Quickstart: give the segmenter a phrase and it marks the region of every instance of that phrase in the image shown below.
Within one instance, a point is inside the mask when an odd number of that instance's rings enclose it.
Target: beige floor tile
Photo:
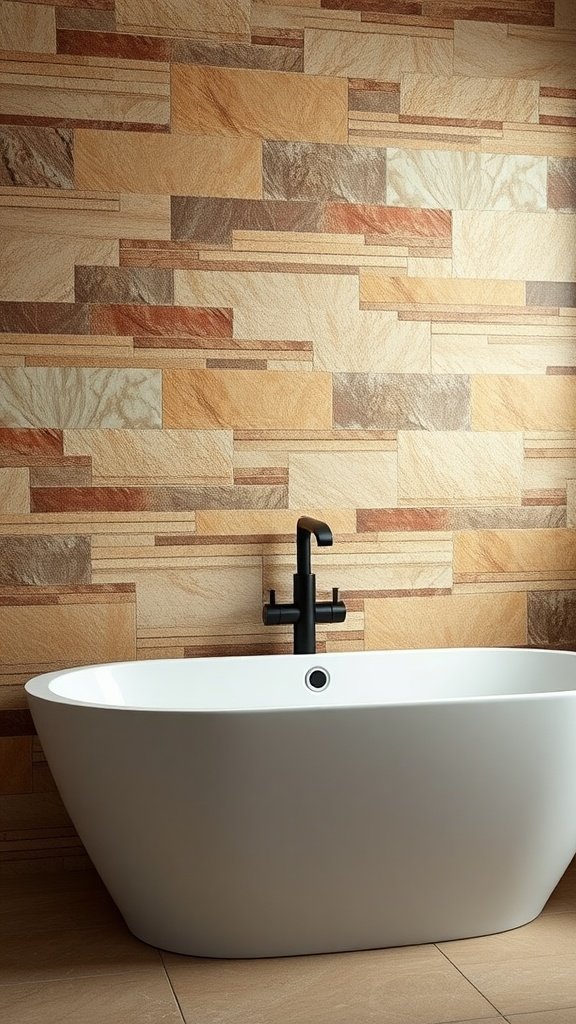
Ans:
[[[487,962],[462,965],[460,969],[465,977],[503,1014],[526,1014],[576,1006],[576,955],[546,956],[532,956],[521,959],[493,959]]]
[[[27,984],[0,986],[0,1018],[11,1024],[100,1024],[179,1024],[182,1019],[164,971],[159,967],[143,974],[130,973],[114,976],[83,978],[77,980]]]
[[[164,961],[187,1024],[342,1024],[437,1024],[441,1022],[494,1016],[494,1009],[438,951],[428,946],[394,950],[378,950],[345,954],[293,957],[255,961],[221,961],[164,956]]]
[[[525,1014],[506,1016],[510,1024],[576,1024],[576,1007]]]
[[[525,926],[496,934],[438,944],[438,948],[459,968],[464,969],[465,965],[493,961],[501,961],[508,964],[515,960],[522,960],[527,957],[558,956],[576,956],[576,916],[570,913],[540,916]]]

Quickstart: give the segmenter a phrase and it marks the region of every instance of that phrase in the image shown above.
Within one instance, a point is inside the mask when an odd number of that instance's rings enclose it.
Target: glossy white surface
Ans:
[[[121,663],[52,673],[32,679],[26,687],[36,727],[65,804],[96,866],[134,934],[156,946],[200,956],[253,957],[369,948],[453,939],[514,928],[536,917],[576,850],[576,654],[536,650],[466,649]],[[328,689],[315,693],[303,684],[306,671],[317,664],[331,674]]]

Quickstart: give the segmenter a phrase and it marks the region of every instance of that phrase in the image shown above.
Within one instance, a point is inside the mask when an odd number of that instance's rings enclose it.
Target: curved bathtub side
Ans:
[[[147,942],[178,952],[210,957],[260,957],[381,947],[461,938],[514,928],[536,917],[576,850],[576,697],[554,695],[539,699],[436,705],[205,714],[102,710],[31,699],[34,718],[63,799],[89,853],[132,931]]]

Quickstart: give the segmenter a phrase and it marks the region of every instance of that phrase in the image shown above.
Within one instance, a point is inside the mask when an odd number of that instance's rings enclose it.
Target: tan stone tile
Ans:
[[[534,529],[530,530],[484,530],[456,532],[454,538],[454,569],[456,573],[507,573],[576,570],[576,536],[571,529]]]
[[[464,965],[461,969],[465,977],[483,993],[493,1006],[506,1015],[525,1013],[530,1014],[540,1011],[557,1009],[576,1005],[576,955],[530,956],[505,961],[496,960]]]
[[[330,427],[332,423],[331,375],[324,373],[305,373],[273,371],[227,370],[165,370],[164,375],[164,426],[169,427],[213,428],[218,427],[289,429]]]
[[[576,1006],[569,1008],[536,1012],[530,1012],[526,1014],[514,1014],[506,1016],[510,1024],[576,1024]]]
[[[134,607],[130,604],[105,603],[91,604],[52,604],[0,606],[0,656],[6,664],[30,665],[31,675],[35,665],[71,666],[95,663],[129,660],[135,657],[135,636]]]
[[[475,279],[432,279],[385,276],[377,272],[360,271],[360,295],[361,301],[381,304],[385,307],[394,308],[415,304],[496,305],[525,306],[525,287],[523,281],[499,281]]]
[[[497,76],[522,79],[533,79],[544,85],[571,88],[576,87],[576,70],[574,66],[574,41],[572,35],[555,29],[519,26],[462,20],[455,22],[454,35],[454,71],[455,75],[488,77]]]
[[[8,0],[3,0],[0,4],[0,49],[8,51],[46,52],[55,53],[56,49],[56,29],[54,8],[40,4],[19,3]]]
[[[13,984],[0,986],[0,1011],[11,1024],[50,1024],[57,1021],[80,1021],[84,1024],[126,1024],[130,1021],[136,1021],[140,1024],[179,1024],[182,1018],[163,970],[159,967],[136,973],[131,972],[103,977],[88,977],[67,981],[48,981],[41,983]]]
[[[493,335],[494,324],[479,325],[480,332],[442,333],[442,328],[432,331],[431,348],[431,367],[433,373],[458,373],[482,375],[491,373],[499,375],[516,374],[530,374],[545,375],[548,366],[571,366],[576,364],[576,340],[562,337],[540,337],[538,327],[533,328],[533,337],[516,335],[514,325],[510,325],[510,334],[506,336]]]
[[[143,132],[101,131],[81,130],[76,132],[74,157],[77,188],[104,189],[155,194],[165,193],[245,198],[259,198],[261,194],[261,143],[256,139],[201,137],[174,134],[166,135]]]
[[[429,149],[414,150],[389,147],[387,151],[387,200],[389,204],[432,208],[490,210],[529,210],[546,209],[546,157],[435,150],[431,141]]]
[[[576,429],[576,377],[556,375],[534,377],[526,375],[522,376],[479,376],[472,376],[471,389],[472,430],[549,430],[568,431]]]
[[[347,142],[347,84],[340,80],[299,74],[175,64],[172,71],[172,127],[174,131],[196,134],[244,136],[256,138],[342,143]]]
[[[576,478],[567,481],[567,526],[572,528],[576,527]]]
[[[234,337],[264,340],[310,340],[314,343],[315,367],[319,370],[338,370],[354,372],[427,373],[429,366],[430,327],[424,322],[398,321],[392,312],[359,311],[358,279],[353,275],[269,273],[263,274],[223,272],[181,271],[175,270],[175,301],[184,305],[231,306],[234,310]]]
[[[436,952],[425,946],[415,953],[413,948],[253,961],[208,961],[165,956],[165,963],[186,1021],[207,1024],[248,1024],[273,1020],[275,1024],[351,1024],[373,1024],[388,1019],[398,1024],[434,1024],[461,1016],[493,1015],[493,1008],[446,960],[440,961]]]
[[[0,514],[17,513],[28,513],[30,509],[30,471],[26,468],[0,468]]]
[[[196,0],[192,4],[185,0],[166,0],[160,5],[152,0],[117,0],[116,13],[117,24],[121,31],[164,36],[199,36],[203,37],[215,35],[223,39],[250,38],[250,0]]]
[[[537,957],[576,956],[576,914],[556,914],[540,916],[525,926],[496,934],[463,940],[439,943],[438,947],[458,968],[464,968],[471,964],[501,961],[506,964],[532,956]]]
[[[72,238],[64,236],[28,235],[22,236],[19,232],[5,231],[0,240],[0,259],[4,265],[0,283],[0,301],[37,301],[74,302],[74,268],[76,264],[91,263],[102,265],[114,265],[119,262],[118,243],[112,240]]]
[[[397,505],[397,461],[395,452],[357,452],[351,458],[349,453],[331,452],[289,453],[289,505],[296,508],[304,507],[312,501],[320,502],[324,507],[388,507]]]
[[[398,490],[399,504],[412,506],[507,505],[519,505],[521,501],[523,450],[521,434],[488,432],[474,434],[449,431],[425,432],[413,431],[400,431],[398,435]]]
[[[536,81],[489,77],[482,78],[447,76],[442,77],[425,74],[406,74],[401,77],[400,113],[431,117],[473,119],[514,122],[537,122],[539,110],[539,87]]]
[[[337,542],[337,533],[354,533],[356,526],[356,515],[353,509],[326,509],[308,505],[303,509],[294,509],[290,510],[278,509],[246,511],[241,510],[227,511],[216,510],[198,511],[196,518],[198,535],[223,535],[228,536],[290,534],[295,535],[297,519],[303,514],[328,521]]]
[[[452,64],[453,40],[446,38],[428,38],[395,33],[387,34],[378,32],[364,33],[350,31],[342,32],[326,30],[307,29],[305,33],[305,49],[304,70],[307,75],[329,75],[399,82],[403,74],[418,72],[442,75]]]
[[[232,432],[224,430],[98,430],[66,431],[64,435],[64,450],[66,454],[92,456],[93,483],[113,484],[121,482],[128,486],[133,479],[148,478],[148,482],[161,484],[196,483],[232,483]]]
[[[18,236],[57,237],[66,237],[64,252],[71,236],[74,240],[73,245],[86,244],[83,240],[89,238],[114,239],[122,238],[156,240],[164,240],[170,238],[170,196],[126,194],[120,196],[105,192],[103,199],[78,205],[74,200],[68,203],[64,197],[58,207],[45,202],[41,196],[23,196],[24,190],[13,189],[0,203],[0,225],[7,233]]]
[[[511,646],[527,644],[527,610],[525,594],[484,594],[423,597],[404,597],[365,601],[366,628],[365,641],[368,650],[458,647]]]
[[[576,235],[576,216],[555,212],[507,212],[455,211],[453,215],[453,264],[455,277],[470,278],[477,277],[515,280],[523,278],[542,281],[570,281],[576,279],[576,260],[573,246]]]
[[[0,794],[4,795],[30,792],[32,788],[32,736],[7,736],[0,738]]]

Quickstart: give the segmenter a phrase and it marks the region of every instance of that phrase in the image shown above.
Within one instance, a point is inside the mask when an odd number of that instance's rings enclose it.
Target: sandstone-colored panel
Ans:
[[[57,585],[72,586],[91,583],[91,546],[90,537],[79,533],[71,536],[43,535],[38,533],[36,525],[25,527],[23,534],[11,533],[9,525],[4,527],[5,535],[0,537],[0,586],[25,586],[32,587]],[[14,532],[19,527],[15,524],[12,528]],[[7,470],[0,470],[1,474]]]
[[[91,455],[94,484],[122,484],[126,486],[145,480],[153,484],[232,484],[232,432],[225,430],[66,430],[64,436],[64,450],[67,455]]]
[[[523,281],[500,281],[476,279],[448,279],[414,278],[386,276],[377,272],[361,271],[360,278],[360,299],[364,302],[381,304],[390,308],[415,304],[435,305],[433,304],[523,306],[525,302],[525,286]]]
[[[364,452],[356,451],[352,459],[349,453],[331,452],[289,453],[289,505],[293,508],[302,508],[313,502],[318,502],[325,507],[336,507],[368,508],[383,506],[393,506],[397,504],[397,464],[395,452]]]
[[[1,0],[0,5],[0,49],[8,51],[45,52],[56,53],[56,29],[54,8],[43,4],[10,2],[10,0]]]
[[[234,337],[264,340],[313,340],[316,367],[320,370],[360,372],[419,373],[429,369],[430,327],[424,322],[398,321],[393,313],[359,310],[358,280],[354,275],[312,274],[181,271],[175,270],[175,300],[177,304],[211,306],[224,304],[234,309]]]
[[[175,64],[172,71],[172,130],[178,132],[209,135],[341,143],[347,142],[347,84],[340,80],[299,74]]]
[[[176,369],[164,371],[163,406],[165,427],[286,429],[330,427],[332,422],[332,402],[331,375],[324,373],[286,373],[279,371],[221,370],[196,370]]]
[[[469,210],[530,210],[547,209],[547,161],[545,157],[441,150],[435,149],[432,140],[429,149],[405,149],[388,147],[387,152],[387,202],[398,206]]]
[[[3,268],[0,277],[0,300],[69,302],[74,302],[74,269],[76,263],[93,263],[103,265],[113,265],[118,263],[118,243],[112,240],[72,238],[64,236],[24,235],[14,231],[5,231],[0,238],[0,260]]]
[[[454,72],[457,76],[502,77],[522,79],[533,79],[544,85],[571,89],[576,87],[576,66],[574,60],[574,39],[572,33],[564,33],[555,29],[530,29],[478,21],[456,20],[454,27]]]
[[[509,334],[496,335],[489,333],[495,328],[493,324],[478,324],[479,332],[445,333],[441,330],[432,332],[431,362],[432,372],[440,374],[450,373],[475,374],[530,374],[545,375],[548,366],[576,366],[576,337],[572,340],[568,337],[540,336],[538,327],[532,327],[532,334],[517,334],[515,326],[510,324]]]
[[[330,597],[333,586],[337,585],[346,598],[365,597],[375,593],[405,591],[409,593],[450,588],[452,583],[451,553],[445,551],[427,550],[411,550],[409,545],[396,551],[352,554],[339,554],[329,549],[320,549],[315,555],[316,592],[322,600]],[[277,555],[264,559],[263,574],[264,591],[276,588],[278,601],[291,600],[294,565],[293,555]]]
[[[134,132],[79,130],[76,134],[74,158],[77,187],[85,189],[106,189],[127,192],[158,194],[168,193],[220,197],[259,198],[261,194],[261,143],[251,138],[197,137]]]
[[[308,504],[302,509],[280,509],[239,511],[215,510],[198,511],[196,518],[197,535],[220,536],[244,536],[286,534],[295,536],[297,519],[302,515],[308,515],[328,522],[335,536],[339,533],[354,533],[356,526],[356,512],[348,509],[321,508]]]
[[[331,75],[363,79],[371,79],[389,82],[399,82],[403,74],[419,72],[442,75],[452,66],[453,44],[450,38],[432,38],[394,33],[367,32],[337,31],[309,29],[305,34],[305,47],[304,70],[307,75]]]
[[[0,388],[3,398],[0,410],[0,425],[8,427],[96,428],[159,427],[161,422],[161,371],[140,369],[99,369],[40,367],[0,367]]]
[[[28,665],[32,674],[35,665],[53,665],[58,667],[128,660],[135,658],[135,624],[134,605],[130,603],[106,603],[103,599],[102,603],[74,604],[51,604],[0,606],[0,659],[7,665]]]
[[[0,514],[17,513],[28,513],[30,509],[30,487],[29,470],[25,468],[0,468]]]
[[[453,216],[453,265],[455,277],[470,278],[525,279],[539,281],[576,281],[576,216],[555,211],[541,212],[454,211]]]
[[[576,376],[549,375],[540,377],[506,375],[481,375],[472,377],[471,389],[472,428],[481,431],[549,430],[564,431],[576,430]]]
[[[576,533],[570,529],[534,529],[530,530],[484,530],[456,532],[454,539],[454,571],[458,574],[482,574],[555,572],[576,571]]]
[[[475,434],[449,431],[439,432],[400,431],[398,435],[398,503],[405,506],[521,505],[523,453],[522,435],[518,433],[505,433],[489,432]]]
[[[115,194],[105,193],[94,199],[90,195],[83,201],[80,192],[75,191],[69,200],[66,193],[55,201],[52,189],[47,199],[42,195],[49,190],[37,189],[35,195],[30,195],[30,189],[12,190],[0,198],[0,227],[8,232],[22,235],[71,237],[77,240],[75,244],[86,238],[163,240],[170,238],[170,197],[166,195]]]
[[[546,451],[544,457],[525,457],[523,489],[527,491],[564,491],[572,480],[576,478],[576,456],[564,457],[556,450]],[[527,451],[527,455],[533,456],[534,452]],[[565,442],[567,450],[570,450],[569,443]],[[545,446],[546,442],[544,440],[541,445]]]
[[[222,39],[250,38],[250,0],[166,0],[160,3],[155,0],[116,0],[116,21],[120,31],[166,36],[208,36],[215,35]]]
[[[384,599],[367,599],[365,603],[365,646],[367,650],[511,646],[524,645],[527,641],[527,608],[526,593],[506,593],[422,597],[396,597]]]
[[[404,74],[401,79],[400,108],[401,113],[421,117],[433,117],[515,122],[537,122],[539,110],[539,86],[537,81],[499,78],[494,77],[484,78],[445,76],[435,76],[427,74]]]
[[[0,740],[0,795],[4,796],[31,792],[33,787],[32,768],[32,736],[2,736]]]

